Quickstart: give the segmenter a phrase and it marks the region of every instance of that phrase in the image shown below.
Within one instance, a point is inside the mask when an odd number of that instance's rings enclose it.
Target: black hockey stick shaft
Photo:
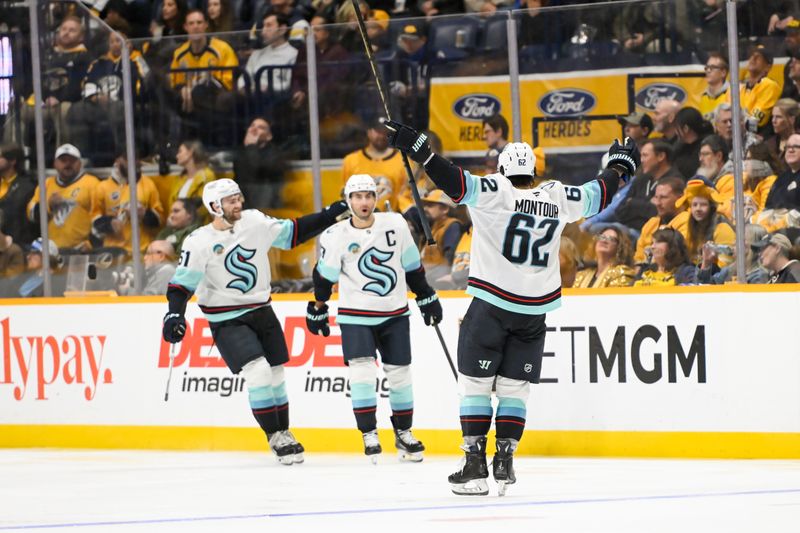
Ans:
[[[443,350],[452,372],[454,377],[456,381],[458,381],[457,372],[446,344],[438,324],[434,324],[434,328],[436,332]]]
[[[359,0],[352,0],[352,2],[363,43],[384,109],[387,119],[391,121],[391,115],[386,97],[386,93],[373,56],[371,44],[367,32],[364,19],[360,9]],[[412,195],[428,245],[434,245],[435,241],[433,238],[430,226],[422,206],[420,196],[413,175],[407,155],[402,152],[402,157]]]

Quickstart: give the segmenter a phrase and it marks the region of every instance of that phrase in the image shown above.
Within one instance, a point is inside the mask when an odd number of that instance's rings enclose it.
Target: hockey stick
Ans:
[[[434,328],[436,332],[443,350],[452,372],[455,379],[458,381],[457,372],[448,349],[445,343],[445,341],[438,325],[439,324],[434,324]]]
[[[352,0],[353,7],[355,12],[360,32],[370,66],[376,83],[380,98],[382,102],[387,119],[391,121],[391,116],[387,102],[385,90],[374,59],[372,52],[371,44],[368,37],[363,16],[360,10],[358,0]],[[421,199],[413,175],[407,155],[403,152],[401,152],[413,199],[419,215],[421,223],[426,239],[428,245],[435,245],[430,226],[422,208]]]
[[[171,344],[169,365],[168,378],[166,383],[166,387],[164,399],[165,402],[168,401],[169,391],[171,379],[172,372],[174,364],[175,354],[175,349],[176,343]]]

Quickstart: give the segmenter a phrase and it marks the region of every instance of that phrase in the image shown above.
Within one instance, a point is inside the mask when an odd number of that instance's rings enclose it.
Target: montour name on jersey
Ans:
[[[541,216],[548,218],[558,218],[559,210],[557,205],[553,203],[536,200],[526,199],[516,199],[514,211]]]

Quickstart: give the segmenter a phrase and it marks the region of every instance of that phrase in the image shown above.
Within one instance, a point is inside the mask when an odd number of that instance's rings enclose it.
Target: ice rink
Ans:
[[[456,468],[458,456],[428,456],[422,464],[399,464],[393,454],[385,453],[376,467],[358,455],[308,454],[305,464],[286,467],[266,453],[22,450],[0,450],[0,531],[175,532],[358,531],[473,532],[501,531],[570,532],[713,532],[797,531],[800,514],[800,461],[663,460],[519,458],[516,463],[518,481],[503,498],[497,497],[494,482],[489,497],[452,495],[445,477]]]

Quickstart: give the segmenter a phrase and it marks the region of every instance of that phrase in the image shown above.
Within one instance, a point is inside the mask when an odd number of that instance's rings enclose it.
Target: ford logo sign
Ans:
[[[488,94],[468,94],[458,99],[453,106],[453,112],[459,117],[465,120],[474,121],[481,121],[494,115],[500,113],[501,109],[500,101],[492,95]]]
[[[675,100],[682,104],[686,101],[687,95],[686,90],[677,85],[669,83],[653,83],[645,86],[636,93],[635,99],[636,105],[651,111],[654,111],[659,101],[664,100]]]
[[[596,106],[596,97],[590,92],[580,89],[558,89],[547,93],[539,100],[538,105],[539,109],[547,116],[557,117],[581,115],[589,112]]]

